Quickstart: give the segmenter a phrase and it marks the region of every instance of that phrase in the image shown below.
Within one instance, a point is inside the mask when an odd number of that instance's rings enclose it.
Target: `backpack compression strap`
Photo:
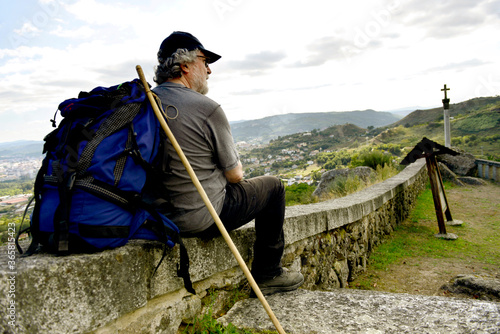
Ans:
[[[161,236],[164,247],[162,257],[155,269],[152,276],[153,277],[166,256],[167,234],[171,237],[173,242],[179,244],[180,256],[180,262],[177,268],[177,275],[183,279],[184,285],[187,291],[193,294],[197,294],[196,293],[192,285],[192,282],[190,278],[189,267],[189,257],[185,246],[178,232],[172,231],[174,233],[169,233],[167,227],[163,224],[163,220],[155,209],[150,205],[144,202],[143,204],[147,211],[151,213],[156,220],[151,222],[152,223],[151,228],[157,235]]]

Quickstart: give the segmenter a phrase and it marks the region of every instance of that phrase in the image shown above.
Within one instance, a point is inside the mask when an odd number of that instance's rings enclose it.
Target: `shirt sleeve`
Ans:
[[[214,151],[214,157],[216,165],[222,170],[225,171],[231,170],[237,166],[239,161],[239,156],[232,135],[230,126],[225,114],[220,106],[215,109],[215,111],[207,118],[206,129],[208,138],[207,138]]]

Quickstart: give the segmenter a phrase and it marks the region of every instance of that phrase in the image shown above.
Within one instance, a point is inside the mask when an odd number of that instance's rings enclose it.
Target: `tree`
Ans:
[[[312,172],[311,176],[313,180],[313,181],[318,182],[321,180],[322,172],[321,174],[320,170],[316,170]]]

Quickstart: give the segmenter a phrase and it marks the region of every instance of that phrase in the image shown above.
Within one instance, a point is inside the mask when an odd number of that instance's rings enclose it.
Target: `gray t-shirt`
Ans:
[[[165,82],[152,90],[161,99],[163,108],[169,117],[173,117],[178,113],[176,119],[169,119],[167,123],[169,127],[191,165],[200,182],[217,212],[220,213],[222,209],[227,181],[224,175],[224,171],[230,170],[238,166],[239,158],[226,116],[219,104],[205,96],[194,91],[180,84]],[[164,182],[167,198],[175,210],[167,215],[177,225],[182,232],[196,233],[205,230],[213,223],[213,219],[201,198],[179,157],[168,139],[166,163],[170,173]]]

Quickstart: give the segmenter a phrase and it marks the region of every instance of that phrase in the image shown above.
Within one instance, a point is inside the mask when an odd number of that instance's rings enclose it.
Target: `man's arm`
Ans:
[[[243,174],[242,165],[240,161],[238,161],[238,165],[234,168],[230,170],[224,172],[224,174],[229,183],[236,183],[240,182],[243,178]]]

